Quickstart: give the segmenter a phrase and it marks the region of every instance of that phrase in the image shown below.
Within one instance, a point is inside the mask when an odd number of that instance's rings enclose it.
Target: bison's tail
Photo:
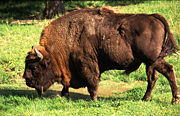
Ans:
[[[175,41],[174,38],[174,37],[170,30],[168,22],[166,20],[162,15],[158,14],[154,14],[150,15],[158,19],[164,24],[165,28],[165,34],[167,35],[167,39],[165,35],[164,42],[162,48],[162,50],[159,57],[162,58],[163,58],[168,55],[169,55],[174,52],[175,53],[177,49],[178,51],[178,46],[177,46]]]

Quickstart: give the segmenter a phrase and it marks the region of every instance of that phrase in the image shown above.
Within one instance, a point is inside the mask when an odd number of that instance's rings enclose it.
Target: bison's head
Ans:
[[[54,82],[53,80],[54,76],[54,74],[52,70],[51,65],[50,57],[48,53],[44,48],[45,47],[39,46],[35,46],[37,47],[33,47],[31,51],[28,52],[28,55],[25,60],[25,71],[23,77],[26,81],[26,85],[28,86],[36,89],[39,95],[43,95],[41,94],[46,91]]]

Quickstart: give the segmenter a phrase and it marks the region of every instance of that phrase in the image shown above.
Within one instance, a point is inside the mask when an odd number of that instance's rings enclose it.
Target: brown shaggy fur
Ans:
[[[30,52],[26,59],[26,66],[24,76],[28,86],[36,88],[39,93],[48,89],[49,86],[55,82],[61,82],[64,87],[62,91],[62,96],[68,96],[68,88],[71,87],[76,88],[87,87],[92,99],[97,99],[97,93],[100,74],[105,71],[112,69],[125,70],[125,73],[128,74],[134,71],[139,67],[141,63],[145,63],[147,68],[148,84],[147,90],[143,100],[147,100],[150,99],[151,93],[157,78],[156,72],[158,71],[164,75],[169,80],[172,90],[173,98],[173,102],[178,102],[179,98],[179,93],[175,78],[173,67],[163,60],[164,57],[174,51],[177,47],[176,45],[168,24],[164,17],[159,14],[116,14],[111,10],[103,8],[104,9],[86,9],[74,11],[59,18],[53,21],[43,30],[40,41],[40,46],[35,47],[45,58],[37,60],[39,59],[34,47]],[[32,67],[38,65],[38,71],[33,71]],[[166,40],[166,34],[168,35]]]

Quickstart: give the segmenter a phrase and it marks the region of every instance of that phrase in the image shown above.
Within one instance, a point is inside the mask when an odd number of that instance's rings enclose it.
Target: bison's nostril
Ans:
[[[26,85],[30,87],[32,87],[32,81],[30,79],[26,79]]]
[[[28,83],[30,81],[27,77],[26,80]]]
[[[25,73],[23,75],[24,80],[25,79],[26,79],[28,75]]]
[[[23,76],[24,80],[26,77],[24,73]]]

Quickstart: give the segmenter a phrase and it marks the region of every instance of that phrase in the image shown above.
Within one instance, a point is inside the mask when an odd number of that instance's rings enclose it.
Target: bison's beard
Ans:
[[[50,69],[45,70],[47,71],[42,71],[45,73],[39,73],[39,75],[36,75],[30,78],[31,79],[27,78],[26,79],[26,85],[30,87],[35,88],[39,95],[39,96],[43,96],[42,95],[53,83],[54,85],[55,76],[52,70]],[[34,78],[35,77],[37,78]]]
[[[39,96],[42,96],[45,91],[46,93],[47,89],[55,82],[49,81],[48,82],[44,83],[46,84],[40,85],[35,86],[36,91],[37,91]]]
[[[40,85],[36,83],[39,83],[35,80],[26,79],[26,84],[28,87],[35,88],[38,93],[39,96],[43,96],[42,95],[54,82],[53,81],[49,81],[42,83],[42,81]]]

